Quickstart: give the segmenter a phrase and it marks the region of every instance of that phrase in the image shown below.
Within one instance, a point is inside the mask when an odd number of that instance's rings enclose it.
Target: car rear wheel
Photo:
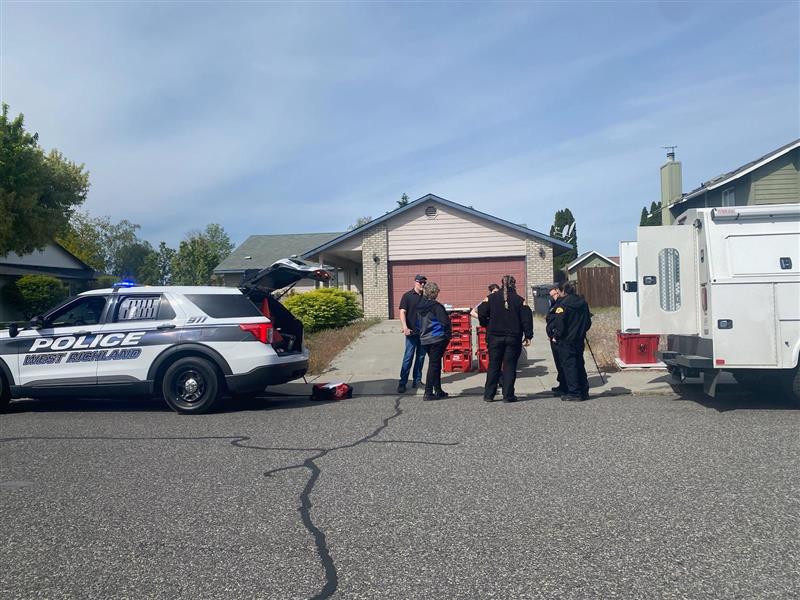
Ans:
[[[0,412],[4,412],[7,408],[10,402],[11,398],[10,389],[4,377],[0,376]]]
[[[221,395],[221,387],[220,376],[215,366],[205,359],[194,357],[186,357],[178,360],[169,367],[164,375],[162,383],[162,392],[165,400],[172,409],[181,414],[200,414],[208,412],[214,407]]]

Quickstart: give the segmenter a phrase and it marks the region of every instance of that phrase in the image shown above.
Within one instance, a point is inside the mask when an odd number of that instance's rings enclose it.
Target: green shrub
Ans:
[[[294,295],[284,299],[284,305],[292,314],[302,322],[305,330],[309,332],[318,331],[324,329],[342,327],[363,316],[356,293],[332,288],[321,288],[312,291]]]
[[[15,284],[19,293],[18,300],[20,304],[16,307],[22,312],[27,320],[34,316],[43,314],[63,300],[68,296],[68,288],[57,278],[41,275],[25,275],[18,279]],[[14,294],[13,290],[5,291],[13,284],[7,284],[3,289],[3,293]]]

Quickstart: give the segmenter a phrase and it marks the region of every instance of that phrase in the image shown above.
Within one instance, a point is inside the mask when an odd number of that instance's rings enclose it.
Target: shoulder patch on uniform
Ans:
[[[561,307],[557,307],[555,311],[556,314],[560,314],[564,312],[564,309]]]

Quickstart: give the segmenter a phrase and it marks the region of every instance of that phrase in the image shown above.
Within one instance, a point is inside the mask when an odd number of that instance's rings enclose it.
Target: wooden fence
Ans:
[[[620,290],[619,269],[615,267],[595,267],[589,268],[577,269],[577,285],[578,293],[584,296],[590,307],[597,307],[620,306]]]

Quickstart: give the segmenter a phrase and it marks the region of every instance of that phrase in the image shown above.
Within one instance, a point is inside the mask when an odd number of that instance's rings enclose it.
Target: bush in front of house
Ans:
[[[309,332],[318,331],[324,329],[342,327],[363,316],[356,293],[335,288],[321,288],[312,291],[294,295],[284,299],[284,306],[297,318],[302,322],[305,330]]]
[[[58,279],[50,276],[38,275],[25,275],[16,280],[5,285],[2,289],[3,298],[4,302],[21,312],[28,319],[46,312],[68,296],[68,288]]]

